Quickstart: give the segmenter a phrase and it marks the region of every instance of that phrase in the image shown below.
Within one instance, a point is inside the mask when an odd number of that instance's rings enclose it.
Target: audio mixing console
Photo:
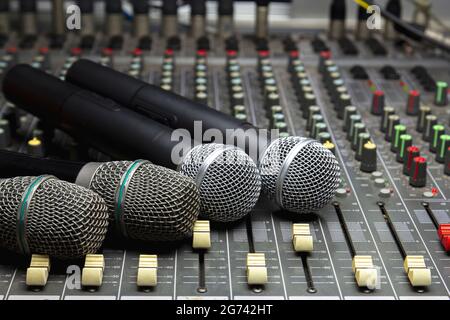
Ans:
[[[339,40],[328,39],[326,30],[272,29],[267,41],[255,41],[251,34],[241,33],[229,41],[213,34],[201,42],[183,29],[176,41],[167,41],[157,31],[147,33],[147,43],[127,31],[114,38],[97,32],[88,45],[86,37],[70,31],[59,40],[40,33],[26,40],[16,29],[5,35],[0,52],[0,64],[2,77],[14,64],[26,63],[64,79],[71,64],[82,58],[92,60],[179,94],[261,127],[280,129],[282,135],[308,136],[318,140],[334,153],[341,169],[340,183],[332,202],[315,214],[293,214],[282,211],[263,196],[248,218],[232,223],[211,223],[209,249],[194,249],[190,240],[170,244],[146,243],[108,239],[100,253],[104,256],[103,282],[94,288],[73,286],[73,276],[83,268],[84,260],[52,262],[46,285],[38,288],[25,285],[29,259],[3,250],[0,255],[0,300],[35,299],[68,300],[173,300],[209,299],[226,300],[254,299],[287,300],[400,300],[423,299],[450,300],[450,242],[445,227],[450,225],[450,138],[450,108],[447,99],[450,76],[450,63],[446,54],[406,39],[386,40],[381,33],[374,33],[369,40],[357,40],[351,32]],[[111,161],[107,155],[81,144],[60,130],[46,128],[39,119],[13,105],[2,97],[0,101],[0,148],[41,157],[82,161]],[[141,254],[157,255],[157,285],[144,288],[139,287],[137,276]],[[264,254],[267,277],[265,283],[249,284],[248,252]],[[297,252],[292,240],[301,235],[292,225],[309,226],[314,250],[307,252]]]

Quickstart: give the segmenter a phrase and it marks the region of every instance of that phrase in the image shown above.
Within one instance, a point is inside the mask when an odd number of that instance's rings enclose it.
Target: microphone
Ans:
[[[194,179],[200,192],[201,214],[212,220],[224,222],[239,220],[250,212],[258,200],[261,188],[261,180],[256,164],[242,151],[235,147],[216,144],[192,146],[192,140],[185,134],[180,134],[181,141],[172,140],[173,130],[159,123],[132,111],[123,108],[113,101],[74,86],[44,72],[27,65],[16,65],[4,76],[3,89],[5,97],[13,103],[54,126],[59,128],[80,140],[116,158],[123,159],[143,158],[168,168],[177,169],[183,174]],[[180,156],[181,151],[188,151]]]
[[[218,130],[227,137],[227,130],[234,129],[245,133],[245,145],[243,149],[248,152],[256,147],[258,150],[256,160],[258,162],[264,190],[269,197],[274,200],[285,210],[301,213],[319,210],[332,200],[339,183],[340,173],[339,164],[333,154],[315,140],[298,137],[289,137],[277,139],[271,142],[266,134],[258,134],[259,129],[247,122],[236,119],[230,116],[171,92],[165,91],[160,88],[88,60],[80,59],[71,66],[66,76],[67,81],[86,89],[111,98],[125,107],[131,109],[159,122],[164,123],[173,128],[183,128],[188,130],[191,135],[195,135],[195,121],[201,121],[203,133],[210,129]],[[233,144],[237,144],[236,139]]]
[[[0,181],[0,242],[3,247],[26,255],[35,254],[44,254],[61,259],[71,259],[80,258],[90,253],[95,253],[101,248],[108,229],[108,217],[107,208],[104,200],[94,192],[80,186],[59,180],[51,176],[40,176],[36,177],[27,176],[23,177],[17,177]]]
[[[89,189],[101,196],[106,202],[110,219],[119,234],[132,239],[146,241],[171,241],[180,240],[192,235],[194,223],[197,219],[200,209],[200,201],[199,192],[193,180],[172,170],[157,166],[143,160],[131,161],[117,161],[101,163],[82,163],[58,160],[43,159],[20,153],[0,150],[0,177],[7,178],[17,175],[30,175],[51,174]]]

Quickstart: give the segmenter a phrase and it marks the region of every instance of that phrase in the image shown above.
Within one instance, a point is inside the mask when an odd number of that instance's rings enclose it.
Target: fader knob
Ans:
[[[408,134],[404,134],[400,136],[400,142],[397,150],[396,159],[397,162],[402,163],[404,162],[405,153],[407,152],[407,148],[409,148],[412,144],[412,136]]]
[[[356,123],[354,126],[352,134],[351,143],[352,150],[356,151],[355,150],[357,149],[358,137],[361,133],[365,132],[366,128],[365,124],[363,123]]]
[[[394,127],[394,134],[392,138],[391,147],[392,148],[390,148],[392,152],[397,152],[399,148],[400,144],[400,136],[406,133],[406,126],[402,124],[399,124]]]
[[[381,122],[380,129],[381,132],[385,133],[388,125],[388,120],[389,116],[395,114],[395,110],[393,107],[389,106],[385,106],[383,110]]]
[[[419,188],[422,187],[426,187],[427,163],[425,158],[420,156],[413,159],[410,174],[410,178],[409,182],[411,186]]]
[[[421,106],[419,109],[419,116],[418,118],[416,130],[421,133],[422,132],[423,132],[425,126],[426,116],[427,116],[431,114],[431,108],[428,106]]]
[[[346,132],[350,125],[350,118],[351,116],[356,114],[357,112],[357,110],[355,106],[348,106],[344,108],[344,113],[343,118],[344,120],[343,131]]]
[[[425,117],[425,124],[423,132],[423,139],[424,141],[429,142],[431,141],[432,133],[432,129],[437,123],[437,116],[431,114]]]
[[[409,93],[406,109],[406,114],[409,115],[416,115],[419,113],[420,101],[420,92],[416,90],[411,90]]]
[[[406,149],[406,152],[404,156],[404,162],[403,160],[404,165],[403,168],[403,173],[408,176],[409,176],[412,168],[413,160],[415,158],[420,156],[420,149],[416,146],[411,146]]]
[[[400,118],[399,116],[394,114],[388,117],[388,123],[386,129],[385,136],[385,140],[389,142],[391,142],[394,134],[394,129],[396,125],[400,124]]]
[[[446,150],[445,159],[445,165],[444,172],[446,175],[450,175],[450,147]]]
[[[430,151],[434,153],[435,152],[437,151],[438,146],[440,138],[445,132],[445,128],[444,126],[440,124],[437,124],[433,126],[432,131],[431,139],[429,147]]]
[[[357,141],[357,145],[356,149],[355,158],[357,161],[361,161],[362,159],[362,155],[364,146],[370,139],[370,134],[366,132],[363,132],[358,135]]]
[[[382,115],[385,104],[385,97],[384,92],[380,90],[376,90],[373,94],[371,109],[371,113],[375,115]]]
[[[365,144],[364,144],[362,152],[362,156],[360,168],[361,171],[369,173],[373,172],[377,170],[377,148],[376,146],[373,142],[369,141]]]
[[[356,123],[361,123],[362,119],[361,115],[357,114],[350,116],[349,122],[349,126],[347,130],[347,137],[346,135],[347,140],[350,140],[352,138],[354,129]]]
[[[447,82],[439,81],[436,84],[435,104],[437,106],[447,106],[448,104],[448,84]]]
[[[446,154],[447,153],[449,152],[450,144],[450,135],[446,134],[440,136],[436,152],[436,161],[440,163],[444,163]]]

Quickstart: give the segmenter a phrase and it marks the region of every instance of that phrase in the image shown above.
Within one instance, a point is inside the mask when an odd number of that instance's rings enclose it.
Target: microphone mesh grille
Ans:
[[[179,240],[190,236],[193,231],[193,226],[198,216],[200,208],[200,201],[197,187],[192,180],[172,170],[148,163],[141,165],[134,174],[128,186],[122,214],[128,237],[138,240],[151,241],[169,241]],[[114,219],[115,205],[115,193],[123,175],[132,162],[128,161],[116,161],[101,164],[92,179],[90,189],[100,194],[106,201],[110,214],[110,218]]]
[[[212,220],[224,222],[234,221],[240,219],[248,214],[254,207],[259,197],[261,189],[261,181],[258,169],[256,165],[250,157],[243,151],[234,147],[211,143],[197,146],[191,150],[181,165],[180,172],[196,180],[202,169],[202,165],[207,161],[212,160],[199,184],[201,203],[201,214]],[[211,155],[214,159],[208,157]],[[222,150],[222,152],[215,153]]]
[[[339,184],[340,176],[340,168],[336,159],[333,154],[319,143],[315,141],[304,145],[291,161],[283,183],[281,195],[282,207],[286,210],[294,212],[303,213],[313,212],[322,208],[331,201]],[[276,140],[270,145],[261,161],[260,167],[264,190],[270,198],[276,199],[276,188],[282,165],[291,150],[298,144],[306,140],[306,138],[296,137],[287,137]]]
[[[95,193],[85,188],[66,182],[54,179],[45,181],[40,185],[31,199],[26,217],[26,238],[31,253],[42,254],[47,254],[55,258],[70,259],[82,257],[87,254],[97,252],[100,248],[106,235],[108,227],[108,215],[106,205],[102,198]],[[35,177],[18,177],[0,181],[0,241],[3,246],[11,250],[19,251],[17,240],[17,215],[24,191],[34,181]]]

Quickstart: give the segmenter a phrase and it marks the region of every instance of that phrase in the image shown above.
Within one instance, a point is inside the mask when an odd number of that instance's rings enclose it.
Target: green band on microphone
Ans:
[[[46,181],[52,179],[56,179],[56,177],[45,175],[35,178],[25,190],[22,197],[18,210],[17,218],[16,231],[18,247],[21,253],[27,255],[31,254],[27,240],[26,229],[27,216],[29,207],[35,193],[41,184]]]
[[[127,237],[127,231],[126,226],[124,222],[123,211],[126,195],[128,188],[130,182],[134,174],[141,165],[146,164],[151,162],[145,160],[136,160],[129,166],[125,172],[122,177],[119,185],[116,191],[115,198],[115,210],[114,214],[115,222],[117,229],[124,237]]]

